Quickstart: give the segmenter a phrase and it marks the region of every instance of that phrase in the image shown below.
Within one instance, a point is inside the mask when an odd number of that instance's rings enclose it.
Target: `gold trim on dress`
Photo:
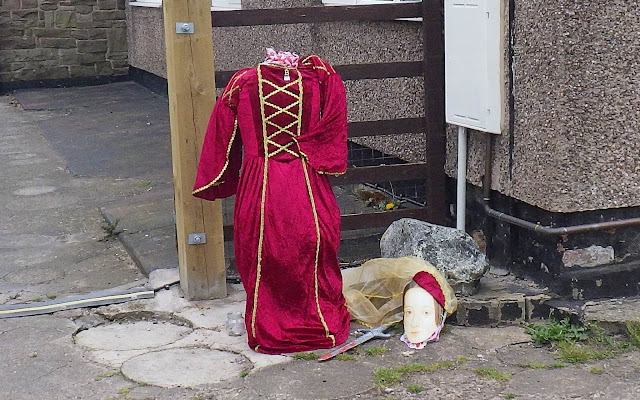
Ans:
[[[306,162],[301,156],[306,157],[299,149],[299,145],[296,139],[301,133],[303,88],[302,81],[302,74],[298,71],[296,79],[281,87],[262,77],[261,63],[257,68],[260,108],[262,121],[264,159],[264,165],[260,213],[260,226],[258,246],[256,279],[253,296],[253,303],[251,319],[251,335],[256,339],[256,321],[262,265],[262,255],[264,236],[266,193],[268,178],[268,162],[270,158],[284,151],[296,156],[300,157],[304,173],[313,215],[316,233],[316,247],[314,265],[314,289],[315,299],[318,315],[325,331],[326,337],[332,339],[332,346],[335,346],[335,337],[330,332],[321,310],[319,299],[318,266],[321,242],[320,225]],[[278,93],[283,93],[292,97],[294,101],[285,107],[269,102],[268,99]],[[273,118],[283,113],[291,116],[294,120],[285,126],[281,126],[273,122]],[[284,132],[291,137],[291,141],[285,144],[280,144],[271,139]],[[276,90],[265,96],[263,88],[268,85]],[[267,117],[265,110],[266,106],[273,107],[276,111]],[[267,131],[268,125],[277,129],[275,133],[269,135]],[[293,85],[298,85],[298,94],[288,89]],[[299,153],[292,151],[289,147],[294,144],[298,146]],[[298,105],[298,111],[295,115],[289,110]],[[269,143],[277,148],[274,152],[269,152]],[[292,131],[295,125],[296,130]]]
[[[332,67],[328,67],[326,62],[320,57],[314,54],[313,54],[304,58],[301,62],[301,64],[306,65],[312,65],[314,69],[319,69],[323,70],[329,75],[335,71]],[[308,61],[311,58],[316,58],[322,65],[320,66],[314,65]]]
[[[260,67],[258,67],[259,73],[260,99],[261,111],[263,115],[263,127],[267,144],[278,148],[269,154],[267,146],[266,158],[269,158],[284,151],[299,158],[299,154],[288,148],[295,143],[295,137],[299,136],[301,127],[302,97],[302,75],[298,72],[296,79],[289,83],[283,86],[279,86],[268,80],[262,78]],[[283,93],[292,97],[295,101],[283,108],[278,105],[270,102],[267,100],[278,93]],[[278,125],[271,120],[281,114],[286,114],[293,118],[292,122],[284,126]],[[274,141],[272,139],[282,133],[287,133],[293,140],[285,144],[281,144]],[[271,106],[277,111],[271,114],[267,118],[264,114],[264,106]],[[263,84],[269,85],[276,90],[265,96],[263,92]],[[266,134],[266,124],[277,129],[275,132],[269,135]],[[295,85],[298,85],[298,94],[287,89]],[[288,111],[298,105],[298,114]],[[296,133],[290,130],[296,125]]]
[[[225,163],[221,171],[216,178],[206,185],[200,188],[193,190],[191,194],[195,194],[205,190],[213,186],[219,185],[225,182],[223,181],[217,182],[223,175],[228,167],[230,154],[232,146],[234,142],[237,131],[238,122],[236,117],[234,121],[234,126],[233,131],[226,153],[226,158]]]
[[[266,136],[266,129],[265,110],[263,96],[263,89],[260,83],[262,80],[262,74],[259,66],[257,69],[259,96],[260,100],[261,118],[263,127],[263,147],[265,155],[264,162],[263,177],[260,212],[260,225],[258,246],[257,253],[257,260],[256,279],[254,288],[252,314],[251,317],[251,334],[253,338],[256,338],[255,322],[256,322],[258,295],[261,276],[262,260],[262,251],[264,236],[264,212],[266,200],[267,175],[268,171],[268,152]]]
[[[236,90],[241,91],[241,87],[238,85],[236,85],[237,81],[248,71],[245,71],[237,73],[231,78],[230,85],[228,85],[228,89],[221,95],[221,99],[222,99],[226,96],[228,96],[228,106],[232,106],[231,101],[232,94],[236,91]]]
[[[301,159],[307,187],[312,209],[314,220],[317,239],[316,242],[316,247],[314,269],[314,292],[318,315],[325,331],[325,336],[332,340],[332,347],[336,345],[335,337],[330,332],[322,313],[319,301],[318,272],[319,255],[321,242],[321,236],[318,216],[310,180],[305,160]]]

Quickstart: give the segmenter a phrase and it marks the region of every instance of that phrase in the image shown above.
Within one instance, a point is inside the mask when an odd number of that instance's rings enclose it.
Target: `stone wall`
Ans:
[[[124,0],[0,0],[0,82],[7,82],[85,78],[93,78],[128,74],[127,34],[124,7]]]

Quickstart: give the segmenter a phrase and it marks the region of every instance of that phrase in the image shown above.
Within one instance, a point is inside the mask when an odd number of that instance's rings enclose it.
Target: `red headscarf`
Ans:
[[[433,275],[429,273],[424,271],[420,271],[414,275],[413,280],[420,286],[433,296],[436,301],[444,308],[445,306],[445,298],[444,294],[440,285],[436,279]]]

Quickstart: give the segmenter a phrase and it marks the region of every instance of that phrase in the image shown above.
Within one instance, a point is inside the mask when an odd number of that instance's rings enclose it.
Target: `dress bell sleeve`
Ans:
[[[240,137],[238,129],[237,109],[240,87],[238,81],[241,76],[239,72],[232,78],[220,97],[216,100],[207,128],[200,157],[193,191],[193,195],[199,198],[210,200],[228,197],[235,194],[238,185],[242,154]]]
[[[306,132],[300,135],[297,139],[300,150],[308,160],[310,165],[320,174],[339,175],[345,173],[347,166],[347,109],[345,87],[339,75],[326,63],[327,70],[320,70],[322,82],[320,86],[322,115],[319,121]]]

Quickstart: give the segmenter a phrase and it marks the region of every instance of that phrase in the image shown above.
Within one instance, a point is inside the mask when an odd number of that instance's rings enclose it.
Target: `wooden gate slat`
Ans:
[[[425,163],[410,163],[406,164],[401,164],[378,166],[363,167],[349,168],[344,175],[330,177],[330,181],[333,186],[348,184],[363,183],[390,182],[402,180],[421,179],[425,179],[424,171],[426,167]]]
[[[328,6],[272,9],[255,9],[231,11],[212,11],[212,27],[221,27],[269,25],[308,23],[317,23],[355,21],[376,21],[393,20],[401,18],[411,18],[422,17],[422,8],[419,2],[407,2],[390,4],[347,6]]]
[[[446,221],[446,186],[445,175],[446,147],[444,83],[444,16],[443,1],[422,1],[423,14],[432,16],[431,20],[422,23],[423,46],[424,96],[426,152],[426,174],[428,222],[444,225]]]
[[[425,220],[427,213],[426,208],[418,208],[414,209],[402,209],[363,214],[348,214],[342,216],[342,231],[360,229],[364,229],[386,227],[396,220],[403,218],[411,218]]]
[[[366,79],[378,79],[408,77],[417,77],[423,75],[422,66],[422,61],[410,61],[408,62],[376,63],[345,65],[338,65],[334,67],[344,81]],[[217,88],[224,88],[236,71],[216,71],[215,78]]]
[[[347,214],[341,216],[341,230],[346,231],[360,229],[366,229],[386,227],[393,222],[402,218],[410,218],[426,220],[428,211],[424,208],[416,208],[414,209],[401,209],[370,213],[356,214]],[[225,241],[233,241],[233,225],[226,225],[224,228]]]

